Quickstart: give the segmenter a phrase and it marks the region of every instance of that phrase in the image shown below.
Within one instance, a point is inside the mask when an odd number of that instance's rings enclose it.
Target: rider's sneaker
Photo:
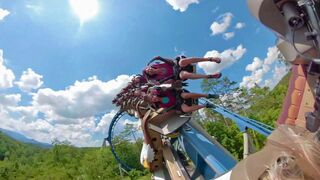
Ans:
[[[208,94],[208,98],[218,99],[219,97],[219,95],[215,94]]]
[[[222,73],[218,72],[220,73],[216,73],[214,74],[208,75],[208,79],[214,78],[219,79],[222,75]]]
[[[209,102],[205,103],[205,107],[208,108],[215,108],[215,105],[211,103],[207,103]]]
[[[217,57],[211,57],[210,56],[209,61],[219,63],[217,64],[221,63],[221,59]]]

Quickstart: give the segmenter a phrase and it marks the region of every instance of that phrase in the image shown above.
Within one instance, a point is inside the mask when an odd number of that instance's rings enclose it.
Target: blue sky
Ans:
[[[217,56],[222,57],[223,63],[216,65],[212,63],[200,63],[197,70],[201,73],[211,73],[220,71],[231,79],[237,81],[241,86],[250,88],[255,83],[260,85],[273,87],[287,71],[286,67],[277,62],[277,49],[275,45],[276,38],[273,33],[258,22],[250,13],[244,0],[237,1],[229,0],[220,1],[216,0],[138,0],[132,1],[126,0],[79,0],[74,3],[89,2],[80,13],[85,13],[91,6],[93,1],[97,3],[97,12],[95,16],[85,20],[80,19],[81,14],[76,14],[71,2],[67,0],[44,1],[38,0],[30,0],[24,1],[12,0],[8,1],[0,0],[0,128],[13,130],[40,141],[49,142],[54,138],[63,140],[67,139],[77,146],[95,146],[100,145],[108,125],[116,109],[110,102],[113,97],[129,80],[131,75],[141,72],[148,60],[157,55],[165,57],[174,57],[180,54],[192,57]],[[194,81],[190,87],[190,91],[200,91],[199,81]]]

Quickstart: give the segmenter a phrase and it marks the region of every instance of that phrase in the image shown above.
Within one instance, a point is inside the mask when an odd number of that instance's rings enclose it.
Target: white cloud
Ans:
[[[7,107],[6,110],[12,114],[10,115],[14,115],[15,118],[20,121],[27,122],[33,122],[37,120],[38,111],[37,111],[35,107],[31,106],[10,106],[12,107]]]
[[[73,145],[80,146],[97,146],[101,145],[102,140],[108,127],[112,118],[116,111],[110,100],[130,81],[131,77],[127,75],[121,75],[112,80],[104,82],[94,76],[82,81],[77,81],[72,85],[62,90],[53,90],[48,88],[40,89],[35,93],[32,94],[32,100],[29,106],[17,106],[21,99],[21,94],[7,94],[0,95],[0,128],[12,130],[23,134],[28,137],[41,142],[51,143],[52,140],[56,138],[61,141],[66,140],[70,141]],[[96,116],[104,114],[101,120],[97,120]],[[96,138],[101,139],[100,141]]]
[[[81,81],[77,81],[72,85],[62,90],[55,90],[48,88],[39,89],[43,83],[42,76],[36,73],[32,69],[28,69],[22,73],[19,81],[15,82],[21,90],[28,91],[38,89],[38,91],[33,93],[28,93],[33,99],[29,102],[24,102],[29,105],[21,106],[19,104],[23,98],[21,94],[0,94],[0,128],[3,128],[24,134],[26,137],[34,139],[38,141],[50,143],[53,139],[57,138],[61,141],[66,140],[77,146],[95,146],[100,145],[107,126],[115,113],[115,108],[111,102],[115,95],[130,81],[132,77],[127,75],[121,75],[114,79],[105,82],[100,80],[95,76],[89,78]],[[15,77],[12,71],[4,66],[3,52],[0,48],[0,89],[12,87]],[[96,117],[102,114],[105,114],[100,122]]]
[[[17,106],[17,105],[21,100],[21,95],[19,94],[10,94],[4,95],[6,94],[1,94],[0,97],[0,104],[4,106]]]
[[[278,48],[274,46],[275,47],[272,47],[268,48],[267,56],[264,62],[264,64],[269,65],[273,64],[278,58],[279,53]]]
[[[279,52],[276,46],[272,47],[268,48],[267,56],[264,60],[260,60],[258,57],[254,57],[252,63],[247,65],[246,70],[247,71],[251,72],[251,75],[247,76],[244,76],[241,83],[240,84],[241,87],[252,88],[256,86],[257,85],[263,86],[274,87],[275,84],[279,82],[279,80],[286,74],[285,72],[282,76],[279,74],[284,72],[285,65],[279,66],[276,65],[274,70],[272,71],[274,72],[272,80],[267,80],[263,81],[270,70],[272,65],[274,65],[274,64],[278,58]],[[264,82],[264,84],[261,83]]]
[[[105,116],[104,114],[97,126],[95,130],[96,131],[100,132],[104,134],[106,134],[107,131],[112,120],[116,113],[116,111],[111,111],[110,113],[106,113]]]
[[[235,33],[233,32],[228,32],[223,34],[223,38],[226,40],[228,40],[234,37]]]
[[[1,122],[0,127],[6,129],[16,132],[21,133],[25,135],[29,138],[30,138],[43,142],[48,142],[50,143],[52,139],[51,138],[48,134],[48,131],[51,131],[51,128],[44,128],[44,120],[40,120],[31,122],[28,122],[20,121],[20,119],[17,119],[11,115],[9,111],[3,109],[0,113],[1,120],[0,121]],[[48,122],[47,127],[49,126]]]
[[[227,30],[231,23],[233,16],[233,14],[229,12],[223,14],[218,17],[217,21],[214,21],[210,27],[211,31],[212,31],[212,35],[217,35],[223,33]]]
[[[41,142],[51,143],[53,139],[57,138],[59,141],[67,140],[74,145],[79,146],[97,146],[96,142],[93,140],[94,122],[93,118],[89,119],[85,119],[77,124],[68,125],[62,124],[54,124],[47,121],[43,119],[37,119],[33,121],[22,121],[18,119],[12,117],[9,112],[2,111],[0,114],[0,118],[6,117],[5,121],[0,120],[1,124],[1,128],[7,129],[24,134],[26,137],[34,139]]]
[[[260,68],[261,68],[263,64],[262,59],[261,61],[258,57],[254,57],[252,64],[248,64],[246,67],[246,71],[255,71]]]
[[[7,10],[0,8],[0,21],[4,19],[6,16],[10,14],[11,13]]]
[[[247,76],[243,77],[242,82],[240,84],[241,87],[252,88],[259,84],[261,82],[262,82],[263,77],[265,73],[263,73],[262,69],[259,69],[259,70],[252,72],[253,73],[249,76]]]
[[[13,70],[7,69],[7,68],[4,64],[3,54],[3,50],[1,48],[0,51],[0,89],[2,89],[9,88],[13,86],[13,82],[15,78],[15,76],[13,72],[11,71]]]
[[[238,22],[235,26],[236,29],[241,29],[245,27],[245,23],[241,22]]]
[[[198,66],[201,68],[208,74],[216,72],[220,72],[224,69],[230,66],[240,59],[246,52],[246,48],[243,47],[241,43],[240,45],[237,46],[237,48],[228,49],[222,52],[221,53],[215,50],[209,51],[206,53],[204,57],[220,57],[222,60],[223,61],[219,64],[214,63],[210,62],[202,62],[198,63]]]
[[[21,76],[19,81],[14,83],[20,88],[20,89],[24,91],[29,92],[36,89],[40,88],[43,83],[42,79],[43,77],[43,76],[36,73],[31,69],[29,68],[28,67],[27,71],[23,71],[23,74]]]
[[[52,137],[57,137],[61,140],[67,140],[71,142],[73,144],[77,146],[88,146],[95,142],[93,142],[93,140],[95,125],[95,120],[94,116],[89,118],[79,119],[79,122],[76,124],[55,124],[53,127],[52,131],[49,132]]]
[[[43,89],[39,89],[37,93],[33,97],[33,104],[39,108],[39,111],[43,112],[48,118],[54,121],[65,121],[69,119],[85,118],[90,117],[96,114],[106,112],[112,110],[114,107],[111,102],[115,95],[130,81],[131,77],[124,75],[119,75],[116,79],[105,82],[100,80],[95,77],[92,77],[87,80],[81,81],[76,81],[75,84],[69,87],[64,90],[55,91],[49,88]]]
[[[276,86],[283,77],[288,73],[289,69],[286,65],[282,64],[276,66],[275,67],[272,71],[272,75],[273,74],[271,78],[270,79],[266,79],[264,82],[264,86],[266,86],[272,89]]]
[[[166,0],[166,2],[170,4],[173,8],[175,10],[180,10],[178,11],[182,12],[186,11],[189,5],[194,3],[198,4],[200,2],[197,0]]]

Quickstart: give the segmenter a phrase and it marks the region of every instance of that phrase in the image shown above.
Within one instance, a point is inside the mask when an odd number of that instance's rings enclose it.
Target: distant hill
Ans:
[[[7,135],[8,136],[20,142],[27,143],[27,144],[31,144],[41,147],[45,148],[49,148],[53,146],[51,144],[39,142],[33,139],[28,138],[21,134],[16,132],[0,128],[0,131]]]

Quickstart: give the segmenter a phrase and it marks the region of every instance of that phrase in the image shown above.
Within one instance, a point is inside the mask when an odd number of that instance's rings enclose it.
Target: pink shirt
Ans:
[[[161,71],[162,73],[156,75],[154,79],[157,80],[161,80],[174,75],[174,70],[173,66],[167,63],[158,63],[160,64],[155,64],[150,67],[157,69],[161,69]]]

